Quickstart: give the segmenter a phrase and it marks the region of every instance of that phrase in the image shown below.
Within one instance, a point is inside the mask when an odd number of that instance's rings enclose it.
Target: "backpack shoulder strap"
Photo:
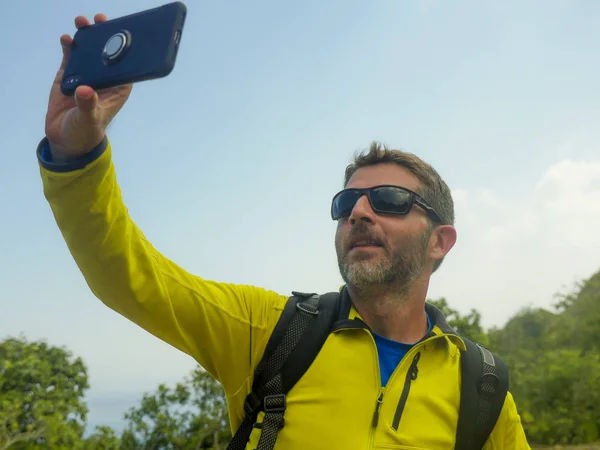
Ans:
[[[321,349],[331,330],[334,321],[338,314],[340,302],[340,292],[333,292],[322,295],[293,292],[293,296],[289,298],[279,320],[274,329],[268,342],[262,358],[255,371],[252,390],[245,400],[245,418],[228,445],[227,450],[241,450],[245,448],[253,428],[263,428],[257,450],[270,450],[274,447],[279,430],[284,426],[284,415],[286,407],[286,395],[308,369]],[[262,410],[265,414],[261,424],[255,423],[258,415]]]
[[[461,353],[461,395],[455,449],[466,450],[481,450],[485,444],[494,428],[503,406],[509,387],[509,375],[507,366],[502,359],[485,348],[463,337],[467,350]]]
[[[311,323],[283,366],[281,372],[284,391],[286,393],[298,382],[314,361],[328,337],[339,314],[341,297],[339,292],[330,292],[320,296],[319,307],[319,313]],[[294,292],[295,295],[299,294]]]

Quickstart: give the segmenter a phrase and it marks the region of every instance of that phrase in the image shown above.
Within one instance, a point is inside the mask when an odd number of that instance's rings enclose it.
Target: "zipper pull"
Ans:
[[[415,356],[412,362],[411,367],[411,380],[416,380],[416,379],[418,375],[418,363],[420,359],[420,352],[418,352]]]
[[[377,427],[379,417],[379,413],[383,400],[385,389],[386,388],[381,388],[377,399],[376,409],[375,410],[372,423],[372,427],[375,428]]]

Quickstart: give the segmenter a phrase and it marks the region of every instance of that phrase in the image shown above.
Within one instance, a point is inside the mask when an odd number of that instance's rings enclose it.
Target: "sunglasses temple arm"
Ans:
[[[416,199],[416,203],[422,208],[429,213],[430,216],[432,217],[441,224],[442,222],[441,218],[437,212],[430,206],[424,202],[419,199]]]

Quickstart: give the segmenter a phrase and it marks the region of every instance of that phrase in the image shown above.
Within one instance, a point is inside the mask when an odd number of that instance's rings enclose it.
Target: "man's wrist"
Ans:
[[[37,152],[38,160],[42,167],[53,172],[68,172],[82,169],[100,157],[105,151],[108,145],[108,140],[105,136],[101,143],[88,152],[76,157],[68,157],[58,150],[52,148],[48,139],[44,137],[38,146]]]

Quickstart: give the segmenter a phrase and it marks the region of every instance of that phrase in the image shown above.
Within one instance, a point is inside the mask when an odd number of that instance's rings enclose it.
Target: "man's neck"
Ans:
[[[409,344],[415,343],[424,337],[428,329],[428,322],[424,306],[428,287],[427,281],[415,280],[410,289],[406,291],[388,286],[377,287],[366,290],[358,290],[348,286],[348,290],[354,306],[364,321],[376,334],[392,340]]]

